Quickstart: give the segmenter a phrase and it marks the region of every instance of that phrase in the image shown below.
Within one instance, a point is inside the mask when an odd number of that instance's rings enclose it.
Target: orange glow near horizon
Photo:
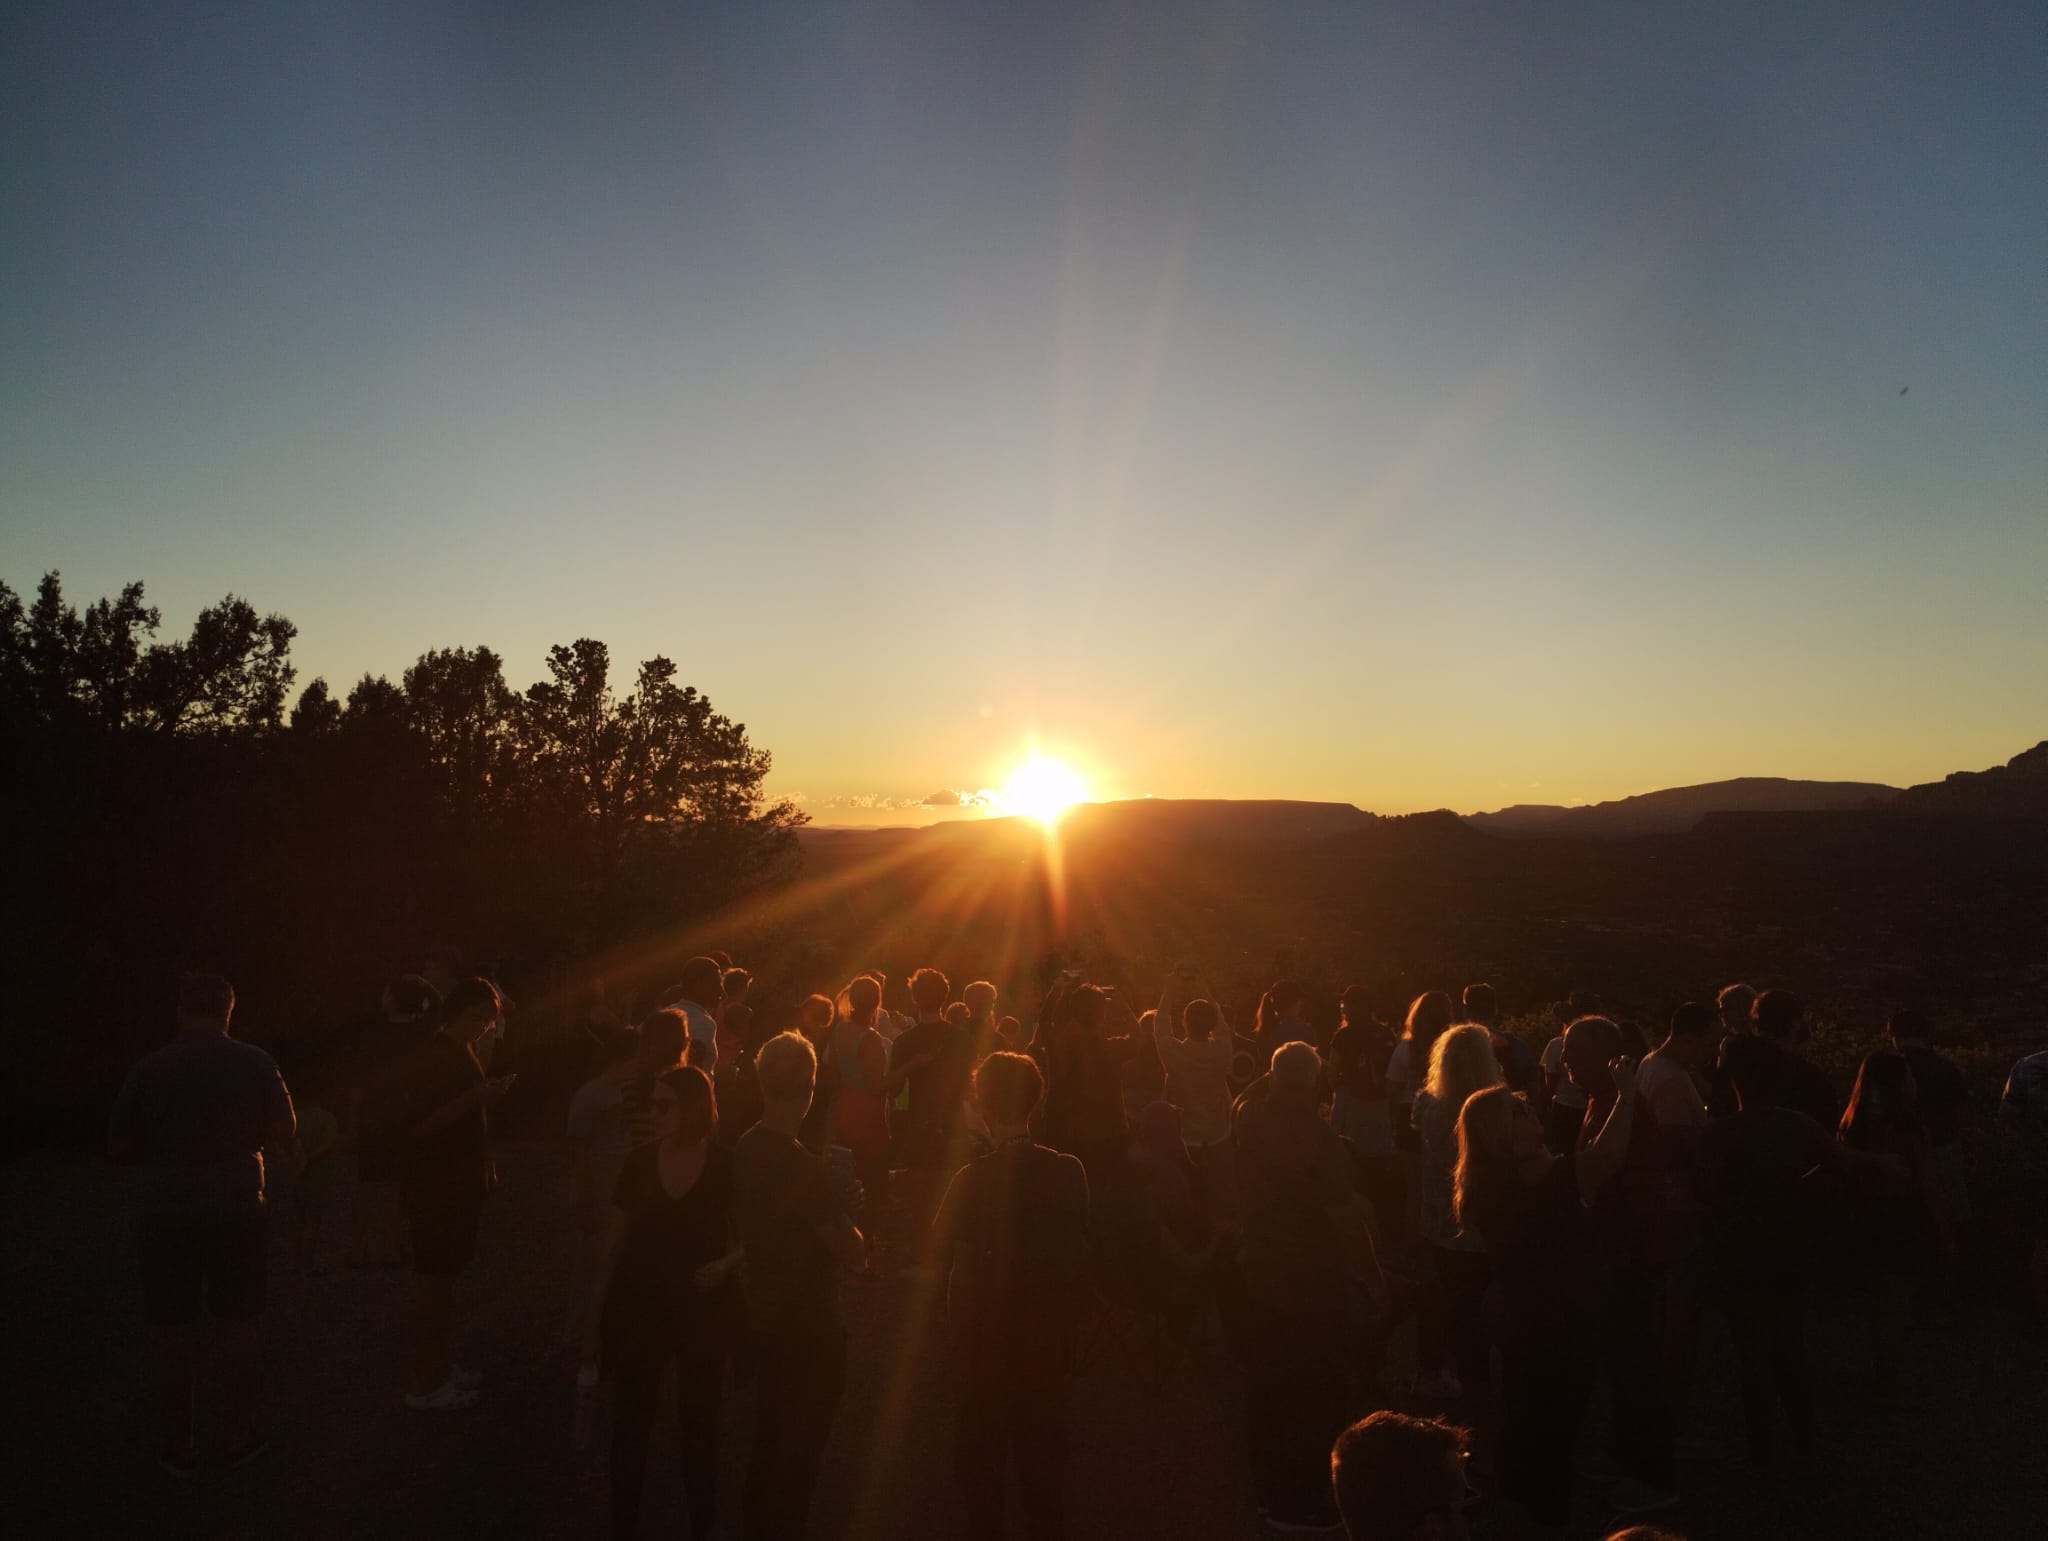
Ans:
[[[1055,824],[1067,808],[1088,798],[1089,790],[1084,780],[1072,767],[1041,755],[1033,755],[1014,770],[997,796],[998,805],[1005,813],[1033,817],[1048,828]]]

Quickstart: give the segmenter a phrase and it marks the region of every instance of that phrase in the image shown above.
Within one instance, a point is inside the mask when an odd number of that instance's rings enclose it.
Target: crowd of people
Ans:
[[[1276,1531],[1392,1538],[1463,1535],[1481,1495],[1500,1534],[1562,1534],[1590,1498],[1623,1521],[1679,1508],[1681,1458],[1711,1442],[1692,1395],[1707,1320],[1725,1320],[1739,1370],[1744,1456],[1754,1470],[1817,1462],[1820,1434],[1805,1359],[1807,1296],[1842,1259],[1871,1283],[1871,1396],[1902,1397],[1901,1343],[1915,1312],[1939,1315],[1951,1299],[1955,1232],[1970,1205],[1958,1137],[1965,1081],[1915,1012],[1896,1013],[1844,1102],[1803,1049],[1805,1009],[1788,991],[1736,985],[1677,1008],[1658,1043],[1583,992],[1557,1005],[1542,1049],[1507,1031],[1491,986],[1422,994],[1391,1024],[1365,988],[1344,991],[1333,1032],[1317,1032],[1307,991],[1276,982],[1240,1029],[1195,968],[1177,968],[1143,1012],[1075,968],[1053,978],[1025,1022],[999,1013],[996,987],[918,969],[892,1012],[887,979],[867,974],[773,1014],[728,957],[697,957],[638,1026],[592,1033],[590,1073],[566,1104],[567,1178],[575,1195],[562,1346],[584,1408],[609,1400],[612,1533],[640,1534],[645,1473],[664,1382],[673,1382],[689,1535],[717,1534],[720,1410],[736,1386],[752,1385],[755,1407],[737,1534],[800,1538],[848,1382],[844,1290],[910,1283],[942,1299],[949,1334],[954,1472],[973,1536],[1002,1536],[1012,1486],[1032,1538],[1066,1534],[1069,1406],[1084,1339],[1133,1338],[1157,1367],[1216,1345],[1242,1370],[1250,1474],[1261,1519]],[[176,1039],[132,1067],[112,1112],[110,1153],[143,1166],[140,1261],[156,1348],[162,1469],[182,1479],[199,1467],[193,1400],[196,1323],[220,1321],[229,1466],[262,1454],[257,1337],[268,1251],[268,1151],[297,1165],[302,1258],[344,1151],[355,1161],[351,1260],[408,1266],[415,1277],[402,1400],[420,1415],[459,1414],[487,1390],[454,1356],[457,1281],[473,1261],[494,1180],[491,1115],[518,1077],[495,1064],[508,1010],[499,987],[444,960],[391,982],[336,1113],[294,1103],[272,1058],[230,1036],[234,989],[212,973],[182,980]],[[2048,1053],[2015,1065],[1999,1112],[2033,1138],[2048,1139]],[[1606,1449],[1590,1449],[1587,1414],[1603,1382],[1611,1411]],[[1412,1322],[1415,1372],[1395,1379],[1390,1343]]]

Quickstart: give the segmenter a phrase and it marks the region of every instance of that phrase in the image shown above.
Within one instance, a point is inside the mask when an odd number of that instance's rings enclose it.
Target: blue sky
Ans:
[[[230,588],[299,622],[302,677],[397,671],[426,647],[488,642],[523,683],[551,642],[598,635],[624,663],[661,651],[777,755],[775,785],[827,820],[892,816],[931,790],[995,785],[1034,744],[1074,762],[1104,793],[1337,798],[1380,809],[1583,800],[1742,773],[1911,781],[2002,760],[2048,731],[2048,211],[2037,11],[1976,5],[1639,6],[40,6],[0,17],[0,576],[21,590],[54,566],[81,599],[140,576],[174,628]]]

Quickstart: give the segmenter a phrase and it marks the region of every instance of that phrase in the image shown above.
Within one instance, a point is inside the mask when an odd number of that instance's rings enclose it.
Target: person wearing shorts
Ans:
[[[509,1090],[511,1077],[487,1078],[477,1055],[477,1043],[490,1032],[502,1009],[498,991],[487,979],[459,980],[444,997],[441,1027],[416,1055],[405,1076],[401,1189],[410,1229],[415,1306],[405,1402],[414,1410],[453,1411],[476,1404],[480,1377],[451,1361],[453,1283],[474,1257],[480,1214],[490,1183],[487,1107]]]
[[[297,1126],[290,1095],[271,1056],[228,1035],[235,998],[230,982],[215,974],[191,973],[180,983],[177,1038],[130,1068],[115,1104],[109,1128],[109,1155],[117,1161],[139,1163],[143,1174],[138,1249],[145,1317],[151,1327],[158,1382],[162,1466],[172,1477],[187,1477],[198,1467],[194,1398],[197,1328],[203,1317],[217,1322],[223,1350],[227,1462],[239,1466],[260,1453],[265,1443],[255,1424],[261,1371],[259,1324],[264,1302],[268,1240],[265,1147],[289,1148]]]

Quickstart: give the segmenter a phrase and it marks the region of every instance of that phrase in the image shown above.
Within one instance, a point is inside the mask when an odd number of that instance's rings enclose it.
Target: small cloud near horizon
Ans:
[[[996,805],[995,794],[985,789],[976,791],[964,791],[949,789],[942,789],[929,794],[910,806],[930,808],[967,809],[986,809]]]

